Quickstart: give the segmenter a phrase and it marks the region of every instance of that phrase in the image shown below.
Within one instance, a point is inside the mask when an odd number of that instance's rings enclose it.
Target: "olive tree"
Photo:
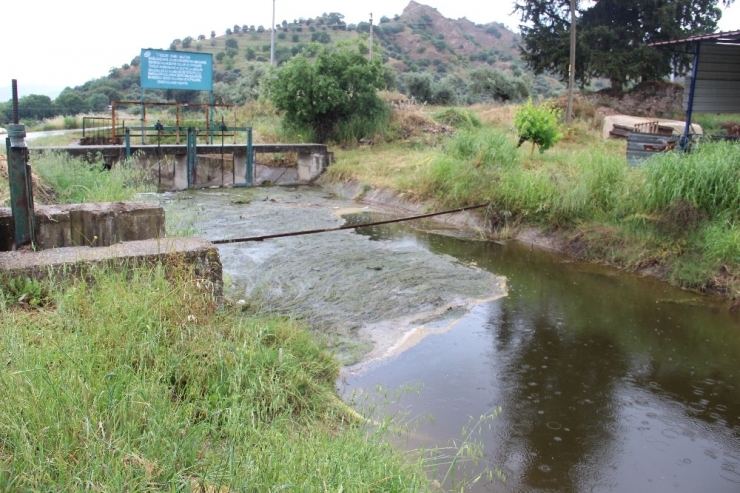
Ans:
[[[378,130],[388,116],[388,106],[377,96],[377,90],[385,88],[384,73],[380,60],[371,61],[361,54],[360,43],[350,43],[334,47],[323,47],[312,61],[305,51],[297,55],[272,72],[265,86],[267,96],[277,108],[283,112],[283,121],[286,127],[301,131],[309,131],[318,142],[325,142],[331,138],[345,140],[349,137],[360,138]]]

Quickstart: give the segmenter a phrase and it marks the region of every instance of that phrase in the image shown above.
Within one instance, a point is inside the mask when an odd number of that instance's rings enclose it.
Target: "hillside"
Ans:
[[[559,82],[544,76],[532,76],[520,58],[518,35],[499,23],[476,24],[464,18],[455,20],[446,18],[435,9],[412,0],[400,15],[379,17],[373,30],[374,52],[395,72],[397,89],[420,100],[441,104],[466,104],[489,100],[521,99],[526,93],[511,94],[512,88],[525,88],[528,93],[549,96],[558,95],[564,88]],[[271,35],[269,27],[249,25],[233,25],[220,32],[182,33],[184,38],[172,40],[168,45],[144,47],[207,53],[214,55],[214,91],[217,102],[241,104],[258,96],[261,76],[266,72],[270,59]],[[55,101],[45,96],[31,96],[28,101],[21,101],[21,119],[40,120],[62,114],[104,111],[111,101],[139,101],[139,53],[132,53],[132,61],[112,70],[107,75],[62,92]],[[333,45],[343,41],[360,39],[369,44],[370,23],[347,24],[342,13],[333,12],[308,19],[283,20],[276,25],[275,52],[277,63],[281,64],[302,51],[315,49],[316,45]],[[207,102],[205,96],[196,92],[147,90],[146,99],[150,101]],[[423,94],[413,92],[410,88],[410,74],[419,74],[414,82],[426,84]],[[493,80],[510,92],[504,95],[490,87]],[[9,111],[9,104],[0,105],[0,117]],[[478,69],[477,82],[471,72]],[[477,89],[468,91],[468,87],[475,84]]]
[[[523,71],[518,49],[519,37],[501,24],[476,25],[464,18],[455,20],[445,18],[435,9],[412,0],[400,15],[393,18],[382,16],[374,29],[375,51],[399,73],[411,71],[425,71],[441,73],[460,73],[480,65],[490,65],[519,74]],[[269,62],[271,31],[261,26],[234,26],[220,35],[189,35],[174,41],[168,49],[209,53],[214,55],[215,69],[222,72],[245,69],[250,61]],[[291,22],[283,21],[276,26],[276,60],[281,64],[313,42],[329,44],[360,38],[368,39],[370,23],[345,24],[340,13],[330,13],[310,19],[298,19]],[[128,69],[138,73],[138,68],[124,66],[123,76]]]

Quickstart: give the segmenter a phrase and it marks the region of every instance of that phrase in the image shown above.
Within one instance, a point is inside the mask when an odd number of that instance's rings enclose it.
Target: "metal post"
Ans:
[[[187,162],[188,176],[187,174],[188,182],[188,188],[192,188],[195,186],[197,178],[196,164],[197,160],[197,129],[192,127],[187,127]]]
[[[11,210],[14,226],[14,246],[15,250],[27,245],[33,245],[35,241],[35,216],[33,196],[31,168],[28,164],[29,155],[25,139],[26,135],[25,125],[19,124],[19,114],[17,81],[12,79],[12,118],[13,124],[7,126],[8,134],[6,141],[6,148],[8,159],[8,171],[10,188]]]
[[[694,48],[694,59],[692,68],[690,89],[689,94],[688,105],[686,113],[686,121],[684,134],[681,140],[681,148],[686,149],[688,142],[688,136],[690,131],[693,108],[693,104],[695,92],[696,80],[700,55],[700,43],[696,41]]]
[[[570,52],[569,75],[568,103],[567,107],[566,123],[569,127],[572,123],[573,104],[574,94],[575,74],[576,52],[576,12],[576,0],[570,0],[571,19],[570,28]]]
[[[130,130],[127,126],[125,129],[125,139],[126,157],[127,159],[131,157],[130,133]]]
[[[207,115],[206,121],[207,119],[207,125],[210,129],[210,144],[213,144],[214,140],[214,133],[212,128],[213,122],[215,118],[214,105],[215,101],[213,92],[211,89],[210,96],[210,123]]]
[[[247,145],[246,168],[246,185],[249,187],[253,186],[253,177],[254,173],[253,168],[253,157],[252,134],[252,128],[250,127],[246,129],[247,135]]]
[[[372,62],[373,58],[373,15],[374,14],[370,13],[370,35],[369,42],[370,40],[369,54],[369,58]]]
[[[275,65],[275,0],[273,0],[273,13],[272,18],[271,41],[271,52],[270,65],[273,66]]]
[[[141,128],[142,126],[141,135],[141,144],[144,145],[145,143],[145,131],[143,128],[145,125],[145,114],[144,95],[144,91],[143,86],[140,90],[140,97],[141,121]]]

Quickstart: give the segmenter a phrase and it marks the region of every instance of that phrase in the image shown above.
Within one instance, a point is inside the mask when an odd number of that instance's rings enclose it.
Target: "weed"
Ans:
[[[0,411],[0,489],[11,491],[104,489],[121,490],[275,491],[283,487],[303,491],[366,491],[371,483],[373,491],[426,491],[429,485],[419,463],[409,463],[391,449],[381,433],[369,433],[338,404],[334,389],[338,363],[313,342],[310,334],[288,319],[258,317],[227,306],[220,309],[198,278],[186,268],[172,270],[159,267],[120,273],[104,268],[92,272],[90,278],[59,285],[50,294],[55,306],[43,312],[16,310],[2,312],[0,392],[5,396]]]
[[[0,294],[4,299],[7,304],[36,308],[44,306],[49,303],[48,289],[46,285],[39,280],[26,277],[14,277],[6,280],[0,284]]]
[[[451,126],[457,129],[467,129],[481,127],[482,124],[480,120],[476,115],[469,111],[456,108],[448,108],[434,114],[434,118],[440,123]]]
[[[154,190],[153,185],[147,184],[148,180],[147,171],[130,167],[125,164],[115,166],[108,171],[101,159],[89,163],[81,159],[71,157],[65,154],[44,152],[32,155],[31,162],[34,169],[56,192],[58,202],[63,203],[107,202],[130,200],[139,193]]]

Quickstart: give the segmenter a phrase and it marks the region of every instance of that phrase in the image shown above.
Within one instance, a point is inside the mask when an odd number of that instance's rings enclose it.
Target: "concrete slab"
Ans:
[[[205,280],[216,298],[222,298],[223,294],[222,266],[217,248],[208,241],[200,238],[190,237],[186,238],[168,238],[126,242],[103,247],[74,247],[58,248],[34,252],[29,250],[10,252],[0,252],[0,275],[19,276],[41,279],[53,278],[58,280],[82,276],[91,268],[102,268],[124,269],[158,265],[173,266],[185,263],[194,266],[196,274]]]
[[[615,124],[633,127],[635,124],[651,122],[657,121],[661,125],[674,128],[674,134],[679,135],[683,135],[685,128],[685,121],[681,121],[657,118],[638,117],[625,115],[611,115],[605,117],[602,132],[602,136],[605,140],[609,138],[610,133],[613,129]],[[700,125],[694,123],[692,126],[692,132],[701,135],[703,131]]]
[[[159,204],[147,202],[115,202],[113,203],[100,203],[53,205],[39,205],[35,207],[35,214],[37,249],[41,250],[75,246],[106,246],[121,242],[161,238],[165,236],[165,217],[163,209]],[[0,251],[11,251],[13,246],[14,227],[10,208],[0,208]]]

